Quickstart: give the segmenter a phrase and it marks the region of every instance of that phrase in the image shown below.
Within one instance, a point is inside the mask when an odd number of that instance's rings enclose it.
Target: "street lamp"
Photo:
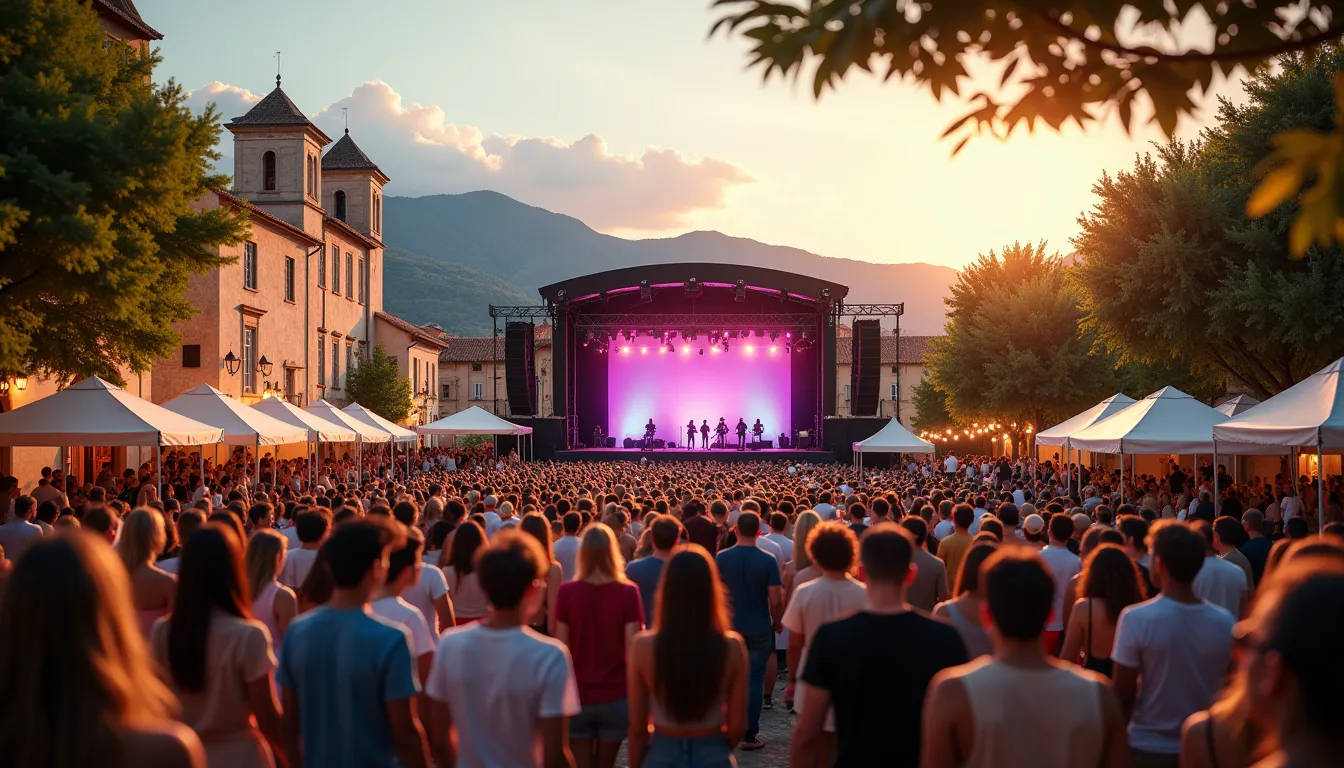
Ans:
[[[10,384],[7,378],[0,378],[0,396],[3,396],[9,393],[10,388]]]
[[[21,375],[16,377],[15,376],[14,385],[18,391],[22,391],[26,390],[28,379],[26,375]]]
[[[268,361],[266,357],[263,355],[258,362],[257,367],[264,377],[269,377],[272,369],[272,363]]]
[[[241,365],[241,362],[231,349],[223,359],[227,373],[231,376],[236,375]]]

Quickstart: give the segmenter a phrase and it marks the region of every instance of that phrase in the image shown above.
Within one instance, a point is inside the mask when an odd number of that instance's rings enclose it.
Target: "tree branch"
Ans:
[[[40,275],[45,271],[45,266],[42,266],[25,276],[9,283],[0,286],[0,293],[4,293],[13,289]]]
[[[1090,39],[1072,27],[1046,12],[1029,7],[1022,7],[1025,11],[1039,18],[1062,35],[1089,48],[1105,51],[1128,57],[1155,59],[1160,62],[1179,63],[1198,63],[1235,62],[1240,60],[1269,58],[1310,48],[1344,36],[1344,26],[1333,26],[1297,40],[1287,39],[1276,45],[1254,50],[1242,51],[1168,53],[1148,48],[1132,48],[1114,43]]]

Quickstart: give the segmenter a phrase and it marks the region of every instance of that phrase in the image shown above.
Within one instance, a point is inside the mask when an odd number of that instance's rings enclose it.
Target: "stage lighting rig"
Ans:
[[[778,339],[779,333],[777,330],[771,330],[768,335],[771,342],[775,342]]]

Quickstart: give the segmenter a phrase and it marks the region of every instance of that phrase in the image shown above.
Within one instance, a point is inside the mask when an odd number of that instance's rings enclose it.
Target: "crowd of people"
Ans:
[[[1312,480],[1288,474],[1212,485],[1217,467],[1170,467],[1161,477],[951,454],[856,473],[845,467],[774,462],[517,462],[482,449],[470,453],[427,450],[398,465],[382,457],[261,462],[240,449],[200,475],[200,455],[169,452],[160,489],[149,466],[73,488],[51,471],[26,495],[15,478],[1,478],[8,514],[0,529],[0,690],[11,708],[0,720],[0,755],[17,768],[107,766],[615,766],[731,766],[739,753],[770,750],[793,766],[1108,766],[1217,768],[1338,765],[1344,749],[1344,676],[1334,658],[1344,643],[1344,540],[1339,478],[1326,479],[1325,527],[1317,531]],[[790,743],[766,742],[760,713],[779,706],[794,714]]]

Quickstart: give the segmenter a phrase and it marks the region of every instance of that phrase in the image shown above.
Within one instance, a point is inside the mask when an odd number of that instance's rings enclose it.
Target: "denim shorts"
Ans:
[[[691,737],[687,736],[670,736],[655,731],[642,764],[647,768],[736,768],[736,763],[725,737],[721,734]]]
[[[629,723],[628,700],[623,699],[615,701],[582,706],[580,713],[569,719],[570,739],[589,739],[610,742],[621,742],[627,738]]]

